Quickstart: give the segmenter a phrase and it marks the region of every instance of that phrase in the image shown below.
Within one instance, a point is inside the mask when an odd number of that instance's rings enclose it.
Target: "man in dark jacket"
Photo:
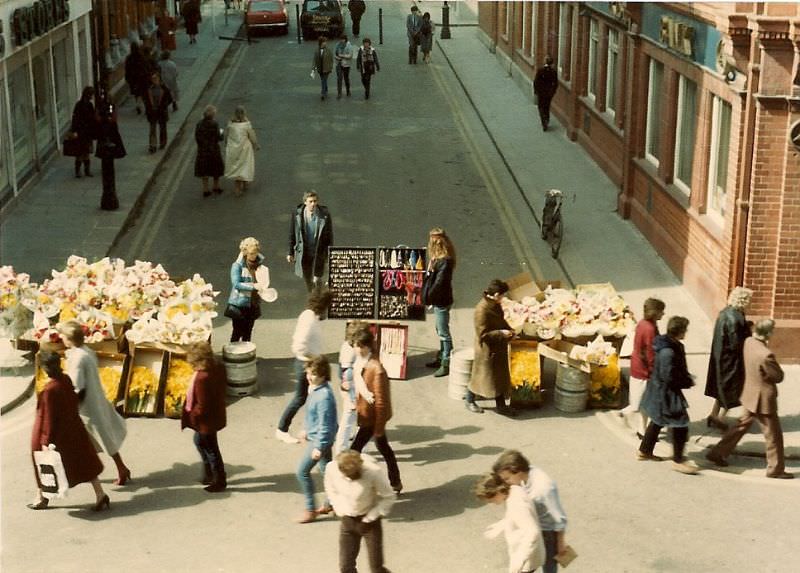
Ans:
[[[295,265],[295,275],[303,277],[308,291],[321,283],[328,251],[333,242],[333,229],[331,216],[327,208],[318,204],[318,195],[312,190],[304,194],[303,203],[297,206],[291,219],[289,243],[287,261]]]
[[[352,24],[352,32],[353,36],[358,37],[360,34],[360,21],[366,9],[366,6],[364,0],[350,0],[348,3],[348,8],[351,16]]]
[[[420,35],[422,24],[422,18],[419,13],[417,6],[412,6],[411,11],[406,20],[407,36],[409,48],[409,64],[417,64],[418,48],[420,41]]]
[[[556,71],[552,66],[553,60],[549,55],[545,59],[545,65],[538,70],[535,76],[533,85],[534,91],[537,97],[537,103],[543,131],[547,131],[550,118],[550,105],[558,87],[558,80]]]
[[[164,149],[167,143],[167,123],[169,115],[169,107],[173,101],[172,95],[168,88],[162,83],[158,72],[151,73],[151,84],[144,96],[146,116],[150,125],[149,144],[149,153],[155,153],[156,149],[156,130],[158,125],[158,136],[159,148]]]

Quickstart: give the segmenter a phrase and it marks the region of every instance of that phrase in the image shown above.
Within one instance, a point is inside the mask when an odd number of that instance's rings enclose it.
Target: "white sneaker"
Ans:
[[[290,444],[299,444],[300,440],[292,436],[287,432],[281,431],[280,429],[276,429],[275,434],[276,439],[285,443]]]

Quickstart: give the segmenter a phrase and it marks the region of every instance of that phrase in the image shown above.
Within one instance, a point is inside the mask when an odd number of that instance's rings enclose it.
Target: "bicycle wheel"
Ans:
[[[554,259],[558,257],[563,237],[563,221],[560,216],[553,222],[550,237],[551,254]]]

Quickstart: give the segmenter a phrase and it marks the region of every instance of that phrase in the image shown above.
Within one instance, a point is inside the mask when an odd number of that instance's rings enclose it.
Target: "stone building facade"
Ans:
[[[480,2],[479,11],[480,37],[519,83],[528,86],[547,55],[555,59],[560,85],[551,108],[571,139],[582,145],[619,188],[619,214],[632,220],[712,317],[724,306],[730,288],[739,284],[755,290],[750,318],[773,316],[779,326],[773,345],[783,360],[800,361],[800,3]]]

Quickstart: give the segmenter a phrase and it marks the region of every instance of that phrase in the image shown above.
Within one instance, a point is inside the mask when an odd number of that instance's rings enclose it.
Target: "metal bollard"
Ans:
[[[382,8],[379,8],[379,44],[383,45],[383,12]]]
[[[302,44],[301,31],[300,8],[299,4],[295,4],[296,17],[297,39],[298,44]]]
[[[443,39],[451,39],[450,25],[449,18],[449,11],[450,9],[447,1],[445,1],[442,7],[442,26],[440,38]]]

